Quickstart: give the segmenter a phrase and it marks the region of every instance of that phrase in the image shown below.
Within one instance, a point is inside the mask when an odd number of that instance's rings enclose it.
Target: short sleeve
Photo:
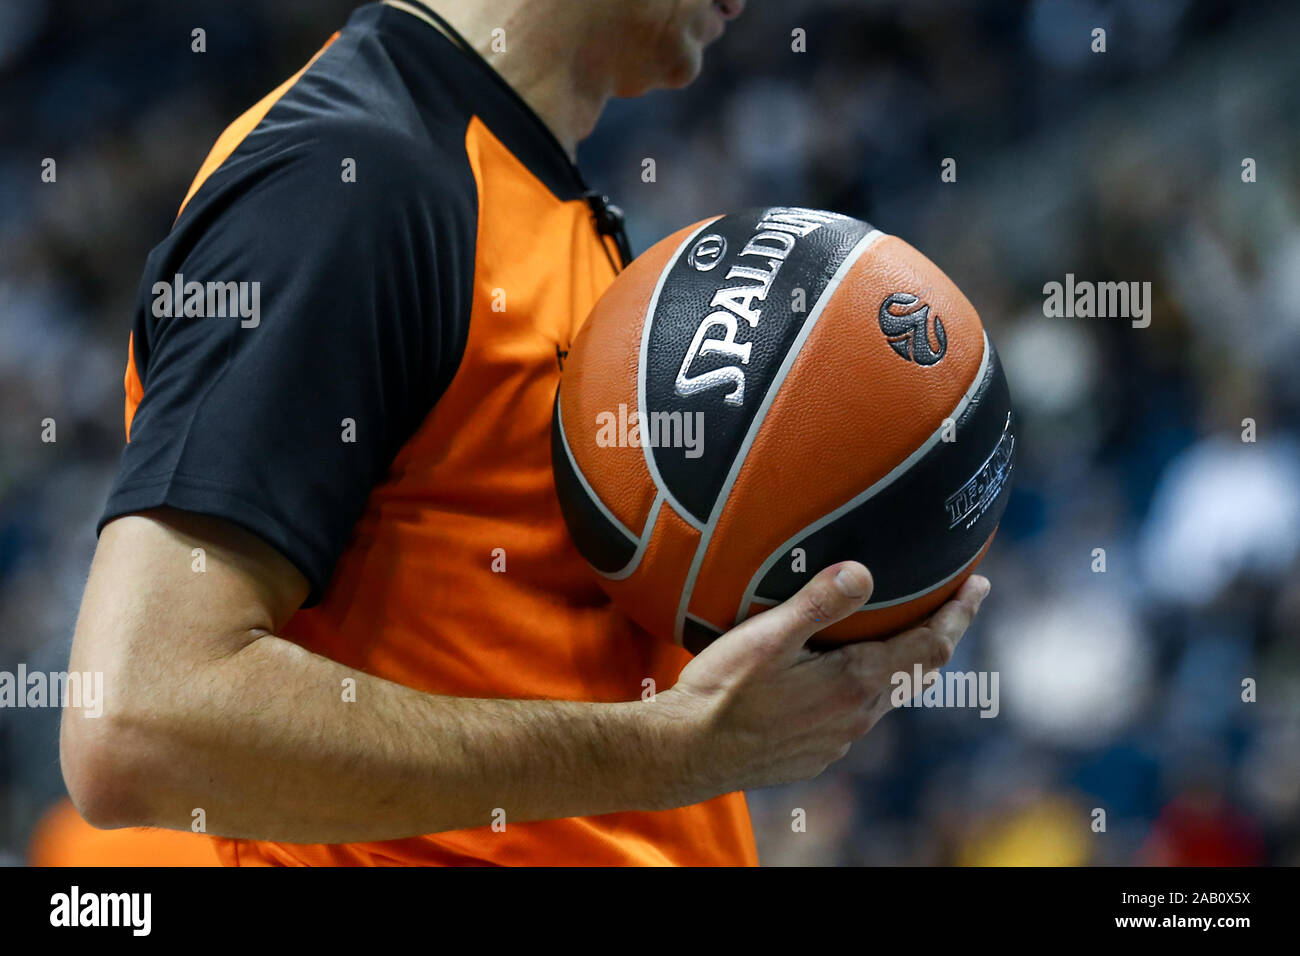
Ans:
[[[259,535],[293,563],[311,583],[308,605],[318,602],[372,490],[448,384],[463,352],[471,305],[476,193],[464,155],[446,155],[385,129],[342,128],[242,145],[195,194],[168,237],[149,257],[139,295],[133,334],[133,360],[144,388],[100,527],[123,514],[164,506],[225,518]]]

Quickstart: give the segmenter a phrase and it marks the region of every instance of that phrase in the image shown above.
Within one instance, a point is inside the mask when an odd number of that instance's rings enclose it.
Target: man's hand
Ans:
[[[846,562],[824,570],[788,601],[748,620],[715,641],[683,670],[676,685],[659,697],[668,712],[698,732],[688,747],[686,778],[695,788],[685,800],[703,799],[720,792],[770,785],[813,777],[842,756],[891,709],[892,674],[911,671],[919,663],[926,674],[946,664],[988,592],[990,583],[981,576],[970,576],[956,596],[922,624],[884,641],[868,641],[817,653],[804,647],[811,636],[861,607],[870,595],[874,584],[867,569],[857,562]]]

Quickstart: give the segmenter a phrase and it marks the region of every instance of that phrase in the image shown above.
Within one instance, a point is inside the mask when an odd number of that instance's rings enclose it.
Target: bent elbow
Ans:
[[[128,735],[115,732],[111,719],[105,716],[92,720],[65,713],[60,732],[60,763],[65,785],[72,802],[83,819],[94,827],[101,829],[156,825],[150,818],[144,775],[132,770],[138,763],[123,740]]]

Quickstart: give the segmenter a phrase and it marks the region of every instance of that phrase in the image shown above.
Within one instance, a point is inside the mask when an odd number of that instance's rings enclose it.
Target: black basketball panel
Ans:
[[[552,468],[560,507],[572,539],[580,554],[597,570],[609,574],[625,567],[636,552],[638,541],[603,508],[580,474],[568,448],[563,432],[557,391],[551,430]]]
[[[777,373],[825,289],[851,251],[873,229],[869,224],[837,214],[797,208],[774,207],[721,217],[685,247],[670,266],[652,310],[641,374],[644,382],[645,407],[641,412],[641,429],[658,437],[650,455],[668,493],[701,524],[708,518],[746,434]],[[692,442],[663,440],[663,436],[692,436]]]

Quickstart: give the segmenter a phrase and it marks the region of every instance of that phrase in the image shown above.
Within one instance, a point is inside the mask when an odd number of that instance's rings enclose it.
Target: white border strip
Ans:
[[[718,521],[759,430],[785,379],[833,295],[849,271],[869,248],[888,234],[872,228],[849,252],[823,290],[776,372],[737,452],[705,526],[701,529],[701,537],[681,593],[674,626],[674,639],[679,645],[682,641],[685,618],[699,570]]]
[[[657,305],[669,274],[685,251],[704,230],[724,217],[720,215],[708,219],[686,237],[661,271],[644,317],[638,364],[637,399],[638,410],[642,419],[647,419],[643,411],[647,408],[646,391],[647,360],[651,327]],[[654,459],[653,450],[648,443],[642,443],[647,468],[660,494],[686,523],[697,530],[703,531],[703,526],[673,495],[663,479]]]
[[[879,603],[868,603],[852,613],[864,613],[879,609],[887,608],[906,603],[931,593],[949,583],[968,568],[979,552],[970,558],[956,570],[932,586],[905,596]],[[755,596],[751,599],[751,603],[771,607],[780,603],[774,600]],[[980,549],[984,547],[985,542],[980,544]]]
[[[615,572],[608,573],[592,568],[606,580],[622,580],[632,575],[638,568],[645,554],[663,504],[665,500],[663,494],[658,494],[655,498],[650,509],[643,531],[637,542],[637,547],[627,565]]]
[[[750,580],[737,611],[736,624],[741,621],[751,603],[767,603],[755,599],[756,586],[776,562],[790,551],[799,541],[864,503],[886,488],[912,468],[924,455],[940,441],[945,427],[941,424],[921,445],[883,477],[852,499],[803,528],[773,552],[762,564]],[[959,419],[984,382],[991,359],[991,349],[987,334],[983,333],[983,357],[973,381],[949,416],[955,422]],[[863,610],[887,607],[910,600],[946,583],[960,573],[960,569],[925,591],[887,602],[865,604]]]
[[[572,452],[565,431],[561,411],[562,389],[561,396],[557,399],[555,411],[557,426],[559,430],[561,443],[569,462],[583,489],[602,514],[620,531],[632,541],[639,542],[639,538],[629,529],[608,509],[592,487],[579,467]]]

